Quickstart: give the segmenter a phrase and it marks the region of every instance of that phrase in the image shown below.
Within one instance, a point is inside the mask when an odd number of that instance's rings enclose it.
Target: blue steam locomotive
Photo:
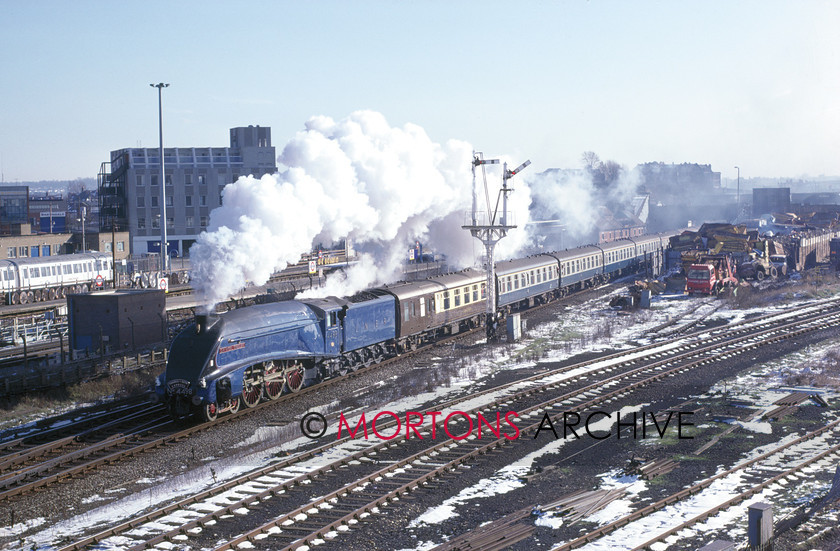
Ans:
[[[316,380],[341,375],[447,336],[479,326],[485,322],[487,285],[485,272],[471,269],[418,281],[397,283],[366,290],[351,297],[296,300],[257,305],[218,315],[201,315],[172,341],[166,371],[157,379],[155,398],[165,403],[174,417],[181,418],[196,414],[205,420],[214,420],[220,413],[258,405],[261,399],[274,400],[284,393],[297,391]],[[496,263],[496,311],[499,318],[624,274],[642,271],[655,275],[663,268],[669,235],[652,235],[605,244],[547,253]]]

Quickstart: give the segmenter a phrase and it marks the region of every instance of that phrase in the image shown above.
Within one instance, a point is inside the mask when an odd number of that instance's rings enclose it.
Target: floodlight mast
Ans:
[[[485,247],[487,261],[485,326],[488,341],[496,340],[497,334],[495,272],[494,251],[496,243],[505,236],[509,230],[517,227],[509,217],[507,209],[507,202],[508,194],[513,191],[513,187],[508,187],[508,180],[529,165],[530,161],[526,161],[514,170],[507,170],[507,163],[503,165],[502,186],[498,193],[495,207],[491,207],[489,191],[484,166],[490,164],[500,164],[498,159],[484,159],[482,153],[474,151],[472,164],[473,190],[472,211],[467,218],[470,223],[461,227],[470,231],[472,236],[480,240]],[[487,211],[486,216],[482,217],[482,213],[478,211],[478,188],[476,180],[476,170],[478,166],[482,166],[482,172]],[[502,201],[502,211],[499,217],[499,197]]]

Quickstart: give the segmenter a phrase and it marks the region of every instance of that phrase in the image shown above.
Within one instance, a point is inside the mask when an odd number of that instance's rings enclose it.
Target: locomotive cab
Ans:
[[[323,299],[309,299],[301,301],[312,309],[317,316],[319,325],[324,339],[324,353],[328,356],[336,356],[344,351],[343,342],[343,334],[342,330],[347,308],[347,302],[334,296]]]

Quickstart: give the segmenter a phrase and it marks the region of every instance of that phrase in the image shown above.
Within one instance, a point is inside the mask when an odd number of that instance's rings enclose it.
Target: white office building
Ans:
[[[198,236],[208,225],[210,211],[221,205],[223,187],[245,175],[260,176],[277,172],[275,149],[271,144],[270,127],[250,126],[230,129],[230,147],[168,147],[164,148],[165,199],[161,197],[159,148],[131,148],[111,151],[110,162],[103,163],[99,175],[100,230],[109,232],[113,229],[129,231],[131,254],[159,253],[161,237],[161,199],[166,201],[166,215],[168,250],[171,257],[185,255]]]

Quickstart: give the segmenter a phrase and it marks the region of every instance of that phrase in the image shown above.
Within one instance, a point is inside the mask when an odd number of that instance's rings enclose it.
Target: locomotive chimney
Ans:
[[[196,314],[195,319],[196,329],[196,333],[200,334],[205,332],[219,319],[217,315],[208,313],[204,313],[200,314]]]

